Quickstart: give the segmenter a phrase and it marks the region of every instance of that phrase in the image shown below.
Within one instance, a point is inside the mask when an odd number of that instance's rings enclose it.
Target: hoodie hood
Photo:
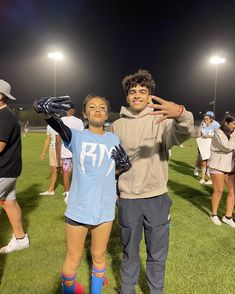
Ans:
[[[131,118],[135,119],[133,118],[138,118],[143,117],[147,115],[152,112],[153,112],[154,109],[147,106],[140,112],[136,114],[135,112],[135,114],[131,111],[130,107],[126,107],[122,106],[120,113],[121,118],[122,117]]]

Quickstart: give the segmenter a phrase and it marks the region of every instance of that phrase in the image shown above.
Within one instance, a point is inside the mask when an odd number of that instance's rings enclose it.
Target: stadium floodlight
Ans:
[[[210,59],[210,63],[215,65],[215,77],[214,92],[213,109],[214,114],[215,114],[216,106],[216,99],[217,89],[218,73],[218,69],[220,64],[224,64],[226,61],[226,59],[218,56],[212,56]]]
[[[57,62],[63,60],[64,58],[63,54],[61,52],[57,51],[49,53],[48,54],[48,58],[54,60],[54,97],[56,97],[56,92],[57,76]]]
[[[48,58],[56,60],[62,60],[64,57],[62,53],[58,51],[56,52],[48,53]]]
[[[218,56],[214,56],[210,58],[210,63],[215,64],[221,64],[226,62],[226,59],[224,58],[222,58]]]

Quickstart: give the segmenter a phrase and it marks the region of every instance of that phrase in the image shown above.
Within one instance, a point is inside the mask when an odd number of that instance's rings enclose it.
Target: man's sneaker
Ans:
[[[222,219],[222,221],[230,226],[230,227],[235,228],[235,223],[232,218],[230,219],[226,218],[226,217],[225,215]]]
[[[48,191],[43,192],[39,193],[40,197],[41,196],[47,195],[52,196],[54,195],[54,191],[50,192]]]
[[[203,180],[202,178],[199,182],[200,184],[204,184],[205,182],[204,178]]]
[[[29,240],[27,234],[24,235],[26,236],[22,239],[16,239],[16,238],[13,233],[13,236],[11,240],[10,241],[7,246],[3,247],[0,249],[0,253],[9,253],[13,251],[20,250],[24,249],[29,247]]]
[[[219,218],[217,217],[219,216],[214,215],[216,216],[210,216],[210,218],[215,225],[221,225],[221,222]]]
[[[212,180],[209,180],[204,183],[207,185],[212,185]]]

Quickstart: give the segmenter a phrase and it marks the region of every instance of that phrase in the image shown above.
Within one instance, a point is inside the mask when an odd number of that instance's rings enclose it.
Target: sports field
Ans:
[[[193,167],[197,152],[195,140],[193,139],[184,144],[183,148],[173,147],[170,162],[169,187],[169,194],[173,202],[171,213],[171,229],[170,245],[165,282],[165,294],[235,294],[235,230],[226,225],[216,226],[209,221],[211,186],[200,185],[197,178],[193,177]],[[59,177],[55,196],[38,196],[39,192],[43,191],[48,187],[50,168],[47,160],[41,162],[40,157],[45,134],[31,134],[27,137],[22,137],[23,147],[23,171],[17,185],[18,201],[22,209],[24,226],[29,235],[31,244],[29,248],[24,250],[5,255],[0,255],[0,294],[49,294],[60,293],[60,271],[65,255],[65,239],[63,214],[65,209],[62,193],[63,192],[62,179]],[[109,245],[107,258],[108,262],[107,276],[109,281],[109,287],[104,289],[103,293],[117,293],[115,289],[119,287],[119,269],[121,253],[121,248],[118,225],[115,221]],[[91,259],[89,252],[90,241],[88,237],[81,265],[78,272],[77,278],[85,288],[85,293],[89,293]],[[5,213],[0,209],[0,248],[10,240],[12,232]],[[136,293],[149,293],[145,279],[145,245],[142,241],[141,250],[141,273]],[[223,216],[225,202],[224,198],[218,215]]]

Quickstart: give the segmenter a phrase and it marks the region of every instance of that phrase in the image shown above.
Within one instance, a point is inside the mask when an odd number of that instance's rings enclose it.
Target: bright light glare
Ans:
[[[226,62],[226,59],[224,58],[222,58],[218,56],[213,56],[212,58],[211,56],[210,63],[215,64],[221,64]]]
[[[48,53],[48,58],[56,60],[62,60],[64,57],[62,53],[57,51],[58,52],[54,52]]]

